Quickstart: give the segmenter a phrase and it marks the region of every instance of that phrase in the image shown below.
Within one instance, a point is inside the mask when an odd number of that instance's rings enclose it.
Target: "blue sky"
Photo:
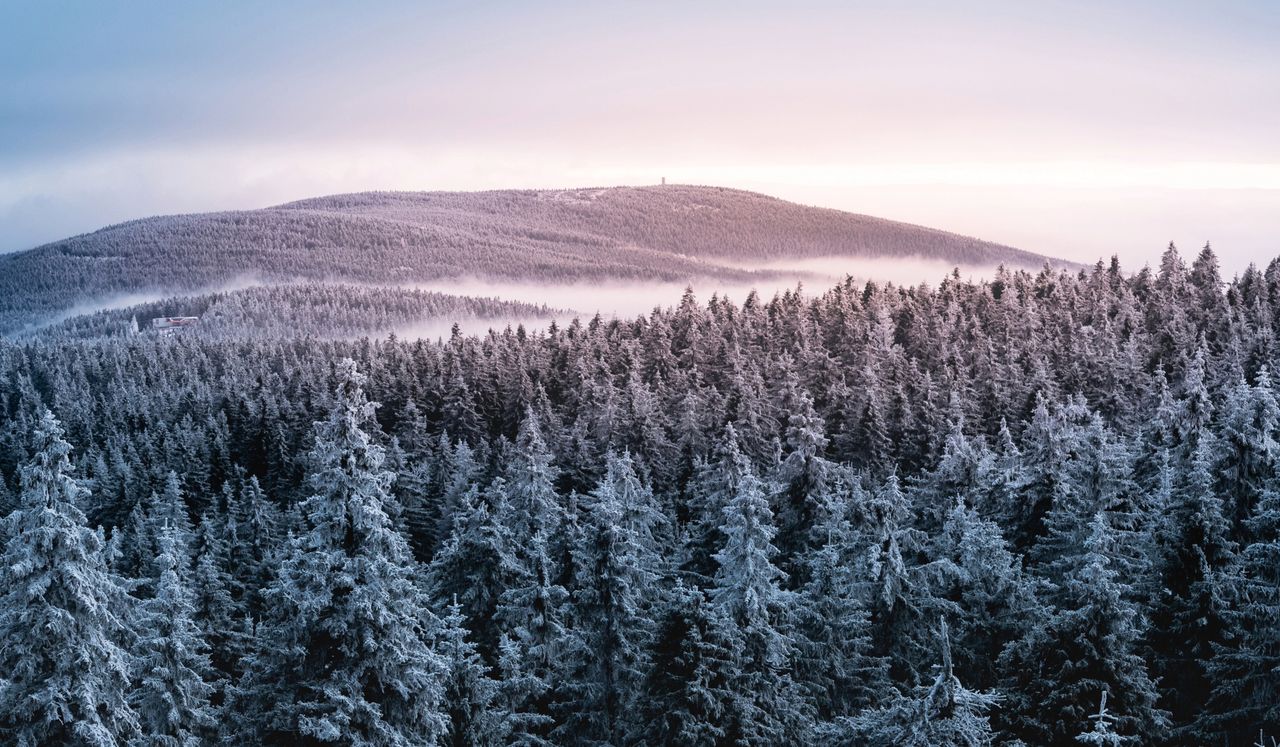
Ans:
[[[1136,267],[1173,239],[1191,250],[1212,238],[1230,272],[1280,251],[1280,2],[1047,2],[639,3],[314,3],[0,2],[0,251],[19,249],[124,219],[159,213],[257,207],[323,193],[372,189],[458,189],[651,183],[660,180],[742,186],[806,202],[928,224],[1080,260],[1118,253]]]

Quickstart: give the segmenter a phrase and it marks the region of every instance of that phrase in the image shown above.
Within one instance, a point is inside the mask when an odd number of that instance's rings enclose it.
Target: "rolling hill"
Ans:
[[[196,294],[248,278],[265,284],[303,280],[398,284],[467,277],[501,280],[570,282],[716,279],[742,283],[777,274],[760,266],[781,260],[828,257],[932,259],[962,265],[1065,266],[1070,263],[952,233],[840,211],[803,206],[759,194],[730,189],[673,185],[569,190],[513,190],[467,193],[365,193],[315,198],[258,210],[155,217],[127,222],[0,258],[0,334],[11,334],[123,294]]]

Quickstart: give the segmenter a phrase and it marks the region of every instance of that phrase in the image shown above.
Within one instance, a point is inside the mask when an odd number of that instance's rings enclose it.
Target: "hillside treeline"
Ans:
[[[543,305],[479,297],[461,296],[409,288],[366,286],[338,283],[300,283],[276,286],[258,286],[238,290],[191,296],[180,296],[76,316],[32,332],[45,340],[123,337],[156,332],[151,320],[167,317],[199,316],[198,325],[182,329],[180,334],[207,339],[238,339],[258,337],[341,338],[384,335],[398,332],[403,336],[440,327],[455,323],[487,322],[501,328],[511,320],[532,322],[566,314]]]
[[[394,285],[468,277],[504,281],[569,283],[714,280],[742,283],[778,278],[776,272],[743,268],[764,261],[833,256],[941,259],[956,264],[1043,266],[1044,257],[950,233],[831,210],[806,207],[752,193],[714,188],[672,186],[568,191],[504,191],[469,193],[372,193],[319,198],[263,210],[168,216],[131,221],[14,254],[0,255],[0,336],[22,331],[87,302],[109,301],[127,294],[190,295],[249,281],[273,284],[309,281]]]

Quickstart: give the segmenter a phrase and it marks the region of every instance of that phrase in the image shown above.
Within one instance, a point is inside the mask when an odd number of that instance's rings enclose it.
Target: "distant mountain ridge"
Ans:
[[[267,283],[307,280],[397,284],[467,277],[503,280],[575,282],[715,279],[736,282],[779,276],[775,270],[751,269],[751,264],[823,257],[934,259],[962,265],[1072,266],[1067,262],[953,233],[829,209],[804,206],[755,193],[724,188],[666,185],[566,190],[507,190],[484,192],[372,192],[313,198],[258,210],[164,216],[126,222],[22,252],[0,256],[0,334],[10,334],[91,300],[138,292],[192,293],[212,289],[248,276]]]

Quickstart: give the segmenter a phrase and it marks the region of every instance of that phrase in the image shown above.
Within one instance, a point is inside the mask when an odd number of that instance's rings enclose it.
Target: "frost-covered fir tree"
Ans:
[[[448,724],[440,742],[450,747],[492,747],[504,743],[511,724],[498,707],[498,683],[489,677],[488,669],[477,652],[475,645],[468,640],[468,632],[460,605],[451,603],[443,619],[438,650],[444,664],[444,709]]]
[[[1232,525],[1232,537],[1239,540],[1248,536],[1243,524],[1259,499],[1266,482],[1280,463],[1280,402],[1273,388],[1269,369],[1265,365],[1257,372],[1255,384],[1251,385],[1241,379],[1227,389],[1220,415],[1222,460],[1219,464],[1219,476],[1226,505],[1224,513]]]
[[[444,385],[440,405],[440,411],[445,429],[458,439],[470,442],[478,438],[481,434],[483,424],[477,409],[473,391],[464,374],[459,355],[452,351],[448,358],[448,368],[444,375]]]
[[[188,550],[181,545],[185,537],[178,529],[162,527],[157,538],[159,553],[153,564],[158,574],[152,585],[155,594],[143,603],[137,626],[137,638],[133,646],[136,656],[137,683],[129,697],[141,724],[142,736],[131,743],[138,747],[194,747],[208,742],[216,733],[219,717],[209,701],[214,689],[210,684],[211,665],[203,632],[193,618],[196,612],[190,593]]]
[[[849,508],[841,497],[830,503],[830,512],[815,534],[821,543],[804,558],[807,582],[795,595],[796,679],[803,685],[819,719],[827,720],[840,715],[849,715],[869,706],[885,694],[889,685],[885,660],[871,656],[870,622],[865,603],[865,587],[859,575],[859,538],[850,521]]]
[[[547,544],[547,536],[539,531],[522,543],[523,570],[501,595],[496,614],[503,631],[499,645],[499,662],[505,682],[505,698],[512,715],[516,743],[536,744],[545,736],[552,719],[552,706],[558,690],[563,684],[560,677],[565,651],[576,650],[576,636],[567,628],[569,615],[569,593],[556,579],[556,569]]]
[[[532,410],[527,408],[504,472],[508,494],[507,501],[511,514],[506,526],[520,539],[541,533],[544,538],[549,538],[562,522],[562,502],[554,486],[559,474],[553,465],[553,457],[543,437],[539,420]]]
[[[150,564],[159,553],[159,535],[164,528],[168,527],[183,535],[180,541],[184,548],[191,549],[194,539],[194,532],[180,479],[175,471],[171,470],[166,475],[163,489],[158,492],[152,492],[147,499],[137,504],[129,514],[126,525],[113,529],[113,537],[119,533],[120,538],[114,542],[120,553],[115,565],[121,573],[138,580],[143,594],[149,594],[148,584],[157,575]]]
[[[993,460],[992,469],[987,473],[990,505],[984,509],[980,509],[984,516],[998,522],[1006,531],[1013,526],[1014,518],[1019,515],[1020,507],[1019,491],[1027,481],[1023,456],[1015,440],[1006,418],[1000,417],[999,428],[993,446]],[[1012,538],[1007,533],[1006,538],[1013,544]]]
[[[1125,744],[1126,739],[1115,731],[1115,717],[1108,712],[1106,707],[1107,691],[1103,690],[1100,695],[1098,711],[1090,717],[1092,724],[1088,730],[1077,735],[1076,741],[1083,744],[1094,745],[1098,747],[1120,747]]]
[[[611,452],[606,455],[605,474],[595,493],[598,500],[603,490],[611,493],[621,513],[620,519],[624,528],[633,535],[648,556],[657,559],[663,555],[663,548],[669,546],[669,539],[667,535],[668,519],[659,506],[652,490],[638,475],[631,455],[625,452],[621,454]],[[660,569],[656,566],[652,569],[656,572]]]
[[[17,498],[10,490],[5,480],[0,476],[0,517],[6,516],[18,507]],[[0,542],[4,541],[4,537],[0,537]]]
[[[1240,551],[1238,574],[1233,581],[1227,618],[1235,634],[1233,639],[1215,644],[1214,656],[1206,663],[1213,691],[1202,722],[1212,730],[1225,734],[1232,744],[1243,743],[1259,728],[1269,734],[1280,734],[1280,482],[1273,480],[1265,489],[1246,525],[1249,534],[1256,538]]]
[[[946,506],[957,495],[964,496],[967,502],[987,515],[995,513],[1004,497],[1000,491],[1003,486],[996,473],[997,459],[981,438],[973,438],[965,433],[965,420],[957,395],[953,393],[949,429],[943,442],[942,453],[937,465],[924,481],[923,490],[930,495],[929,503],[938,507]]]
[[[442,544],[452,534],[456,518],[461,514],[467,493],[473,489],[480,476],[481,468],[475,450],[464,441],[450,442],[448,434],[443,433],[439,442],[440,463],[434,472],[439,491],[439,515],[434,536]]]
[[[838,472],[837,467],[823,456],[827,443],[824,422],[814,409],[811,396],[801,388],[789,366],[782,394],[782,412],[786,414],[783,442],[785,457],[778,470],[776,479],[781,488],[777,503],[779,507],[779,543],[785,561],[781,564],[799,584],[807,571],[802,556],[824,539],[814,530],[823,524],[832,510],[832,483]]]
[[[707,601],[704,591],[676,582],[658,619],[652,650],[652,659],[639,702],[640,717],[635,728],[635,741],[641,743],[683,745],[718,745],[726,736],[726,718],[732,710],[734,666],[732,633],[725,618]]]
[[[732,425],[727,425],[709,460],[698,460],[689,488],[689,512],[683,569],[708,583],[718,567],[713,556],[722,548],[724,540],[722,529],[724,509],[737,493],[740,479],[751,472],[750,462],[740,449],[736,432]]]
[[[892,679],[912,685],[921,684],[928,679],[933,636],[927,615],[936,614],[937,603],[921,576],[916,556],[923,542],[922,534],[910,526],[911,504],[903,492],[897,474],[890,474],[859,509],[864,523],[865,544],[862,571],[868,597],[866,605],[871,616],[872,654],[887,659]]]
[[[772,562],[778,551],[772,543],[777,531],[763,484],[749,469],[735,477],[736,491],[723,510],[721,532],[725,539],[722,549],[714,556],[718,566],[709,591],[712,603],[728,621],[733,632],[732,655],[734,669],[729,686],[734,696],[724,723],[728,743],[756,745],[804,742],[809,738],[812,716],[799,687],[790,676],[795,650],[788,613],[793,597],[783,589],[785,574]]]
[[[19,508],[4,518],[0,535],[7,539],[0,563],[0,735],[6,743],[26,747],[60,744],[80,744],[102,747],[125,745],[138,734],[138,718],[126,699],[130,680],[131,658],[121,646],[131,605],[121,580],[106,569],[101,535],[88,529],[78,505],[88,492],[72,474],[69,444],[64,440],[62,427],[49,410],[41,411],[31,438],[31,459],[21,466]]]
[[[1045,518],[1060,495],[1064,493],[1063,478],[1065,474],[1066,442],[1059,419],[1050,411],[1049,400],[1041,393],[1037,393],[1035,406],[1022,438],[1023,480],[1020,488],[1012,499],[1008,511],[1002,520],[1010,527],[1010,541],[1016,550],[1026,551],[1045,533]]]
[[[1052,489],[1047,511],[1043,517],[1043,533],[1036,541],[1029,554],[1032,565],[1040,574],[1052,580],[1060,581],[1070,565],[1070,559],[1083,544],[1089,533],[1092,517],[1099,511],[1109,511],[1115,530],[1120,531],[1121,520],[1132,517],[1120,515],[1121,501],[1132,491],[1131,468],[1132,457],[1125,443],[1117,439],[1099,415],[1088,407],[1081,397],[1073,397],[1056,413],[1055,447],[1060,453],[1057,462],[1053,464]],[[1130,569],[1117,569],[1124,573]]]
[[[499,665],[508,681],[504,695],[512,713],[513,741],[523,744],[536,744],[545,739],[552,719],[551,710],[561,684],[559,674],[571,635],[567,632],[569,593],[560,582],[557,556],[569,550],[561,540],[560,530],[569,517],[554,485],[557,473],[542,435],[539,418],[528,407],[519,429],[511,461],[506,465],[504,486],[507,497],[499,525],[493,526],[488,556],[496,560],[492,567],[505,570],[494,615],[503,632],[499,647]],[[449,545],[450,554],[459,548]]]
[[[163,491],[153,498],[152,504],[148,507],[147,524],[153,549],[158,556],[161,550],[159,538],[163,532],[172,531],[178,534],[176,542],[185,544],[181,549],[189,553],[193,539],[193,525],[181,479],[175,471],[170,470],[166,476]]]
[[[393,475],[383,468],[384,453],[370,435],[375,405],[367,400],[363,390],[364,378],[351,360],[338,364],[335,403],[327,419],[315,425],[315,444],[309,456],[311,495],[300,506],[303,525],[286,547],[276,579],[266,593],[267,616],[259,628],[259,647],[251,659],[234,710],[239,712],[244,739],[255,741],[285,741],[397,747],[431,742],[444,733],[442,661],[429,645],[439,621],[423,608],[413,577],[414,565],[406,540],[395,531],[383,507]]]
[[[910,696],[899,695],[886,706],[865,712],[851,719],[846,719],[843,726],[832,729],[834,742],[862,747],[987,747],[993,743],[994,733],[987,715],[1001,700],[995,693],[970,690],[963,685],[954,672],[947,627],[944,621],[939,634],[941,662],[931,685],[915,687]]]
[[[572,594],[573,649],[566,651],[567,700],[561,702],[561,723],[556,734],[557,738],[620,744],[634,720],[638,689],[648,668],[654,606],[660,599],[657,586],[659,558],[645,533],[643,523],[628,517],[623,479],[606,476],[587,500],[589,521],[581,547],[576,553],[580,558]]]
[[[474,486],[462,496],[449,538],[442,544],[428,567],[423,583],[437,609],[456,601],[460,604],[476,645],[487,663],[496,663],[499,629],[498,608],[504,592],[526,581],[526,570],[516,555],[516,541],[502,519],[510,515],[506,500],[507,491],[505,481],[498,477],[481,494]]]
[[[1037,584],[1023,572],[1021,558],[1010,551],[998,525],[981,517],[974,509],[966,507],[962,498],[957,500],[931,550],[931,581],[954,622],[953,636],[956,665],[971,686],[981,689],[994,688],[1002,677],[998,667],[999,655],[1006,645],[1024,636],[1031,628],[1045,623],[1047,613],[1037,596]]]
[[[1159,678],[1162,706],[1170,711],[1173,727],[1169,744],[1196,745],[1221,742],[1222,735],[1210,730],[1204,713],[1212,685],[1206,670],[1216,647],[1236,638],[1229,619],[1226,571],[1235,564],[1235,551],[1220,495],[1215,488],[1212,457],[1214,442],[1208,434],[1198,434],[1189,470],[1168,511],[1169,536],[1165,538],[1161,568],[1161,591],[1152,612],[1148,643],[1158,657],[1155,672]]]
[[[1119,730],[1151,743],[1163,738],[1168,722],[1167,713],[1157,707],[1157,690],[1137,649],[1141,632],[1137,609],[1129,599],[1131,595],[1112,565],[1116,556],[1115,535],[1104,513],[1098,512],[1092,523],[1090,534],[1057,594],[1062,606],[1052,612],[1046,624],[1032,628],[1024,638],[1007,646],[1000,660],[1007,677],[1002,687],[1008,702],[996,713],[1005,731],[1031,744],[1054,746],[1074,745],[1079,726],[1095,706],[1097,692],[1110,691]]]
[[[398,518],[417,558],[421,560],[428,559],[437,539],[434,534],[439,512],[438,491],[432,490],[432,470],[430,428],[427,418],[411,398],[397,414],[397,421],[388,451],[388,461],[396,473],[394,492],[402,511]]]
[[[255,475],[242,480],[241,489],[233,494],[234,500],[229,507],[225,540],[228,554],[227,564],[232,574],[232,588],[244,613],[260,618],[264,608],[263,593],[274,576],[275,557],[281,543],[283,519],[279,508],[268,499]]]
[[[244,605],[237,602],[232,593],[235,582],[228,569],[229,557],[224,535],[219,529],[219,520],[211,510],[206,512],[196,533],[195,559],[190,578],[191,602],[193,606],[193,617],[210,647],[210,656],[214,671],[213,682],[217,691],[212,699],[222,703],[222,689],[243,675],[243,659],[251,650],[251,621]]]

